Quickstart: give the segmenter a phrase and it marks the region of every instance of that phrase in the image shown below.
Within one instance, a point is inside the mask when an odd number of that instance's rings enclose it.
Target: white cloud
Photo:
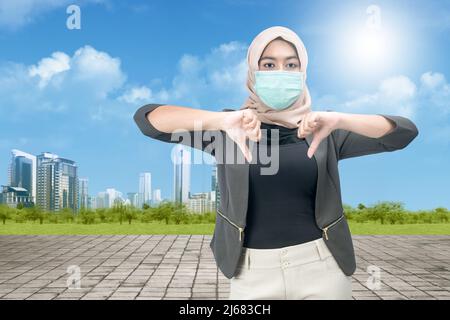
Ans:
[[[421,82],[420,95],[422,99],[429,101],[429,103],[427,106],[428,110],[436,112],[441,116],[450,115],[450,85],[447,81],[444,75],[441,73],[426,72],[421,76],[420,81]]]
[[[29,74],[31,77],[38,76],[40,77],[39,87],[44,88],[53,76],[57,74],[65,71],[70,69],[70,57],[66,54],[62,52],[54,52],[50,57],[44,58],[39,62],[37,66],[33,64],[29,69]]]
[[[381,82],[376,92],[367,94],[354,93],[352,98],[344,102],[338,103],[339,110],[343,112],[358,113],[383,113],[388,112],[403,115],[408,117],[412,117],[415,111],[416,106],[414,103],[414,99],[417,93],[416,85],[406,76],[396,76],[385,79]]]
[[[183,55],[179,61],[177,74],[173,78],[172,83],[170,87],[163,87],[159,91],[155,90],[153,96],[155,103],[169,101],[174,104],[178,103],[183,105],[202,108],[207,107],[215,110],[219,110],[224,107],[240,108],[247,94],[245,84],[247,74],[246,55],[247,45],[236,41],[222,44],[214,48],[207,54],[203,56],[197,56],[189,54]]]
[[[442,73],[429,71],[422,74],[417,83],[405,76],[396,76],[383,80],[376,91],[372,93],[357,93],[353,92],[347,93],[347,97],[340,97],[329,95],[313,99],[313,103],[321,109],[325,110],[329,109],[340,112],[371,114],[388,114],[405,116],[414,121],[420,122],[421,128],[419,129],[425,142],[436,143],[447,145],[450,140],[450,85]]]
[[[379,113],[386,112],[412,117],[421,109],[426,112],[437,112],[441,115],[450,115],[450,85],[443,74],[438,72],[426,72],[421,75],[417,84],[407,76],[401,75],[388,78],[383,80],[376,91],[372,93],[349,92],[346,97],[340,98],[332,95],[328,95],[315,99],[315,105],[322,106],[327,110],[330,106],[334,106],[342,112],[361,113]]]
[[[420,77],[421,82],[424,86],[425,87],[429,89],[434,89],[446,84],[445,76],[443,74],[439,73],[425,72],[427,73],[422,74],[421,79]]]
[[[101,103],[105,106],[112,105],[117,102],[109,98],[123,87],[127,77],[121,69],[120,59],[112,57],[106,52],[99,51],[89,45],[80,48],[71,56],[66,53],[58,51],[53,53],[48,57],[41,58],[38,63],[29,66],[12,63],[0,65],[0,112],[7,111],[11,116],[15,114],[19,115],[24,112],[60,112],[69,111],[73,113],[86,111],[95,113]],[[114,113],[123,113],[115,109]]]
[[[150,100],[152,97],[152,93],[150,89],[148,87],[144,86],[139,86],[141,87],[135,87],[125,92],[125,94],[119,97],[119,101],[124,101],[131,104],[135,104],[136,103]]]
[[[82,83],[94,84],[96,95],[101,98],[105,98],[107,94],[119,88],[124,84],[126,77],[121,68],[121,64],[120,59],[111,57],[108,53],[99,51],[90,46],[84,46],[76,51],[72,59],[74,74],[73,80],[81,84]]]
[[[381,82],[379,89],[379,92],[381,96],[391,101],[396,102],[410,100],[415,96],[416,92],[416,86],[408,77],[404,76],[399,76],[395,77],[389,78]]]
[[[0,65],[0,114],[7,114],[11,117],[16,117],[17,121],[25,114],[37,113],[46,118],[49,113],[69,114],[72,118],[77,115],[96,121],[114,118],[129,119],[135,111],[136,105],[143,103],[170,103],[217,110],[227,107],[239,108],[247,96],[245,85],[247,69],[245,61],[246,45],[233,41],[218,46],[203,56],[185,54],[179,60],[177,73],[173,77],[171,83],[165,86],[160,78],[150,78],[146,84],[128,84],[126,75],[122,69],[120,59],[88,45],[81,47],[72,54],[59,51],[54,52],[32,64],[9,63]]]

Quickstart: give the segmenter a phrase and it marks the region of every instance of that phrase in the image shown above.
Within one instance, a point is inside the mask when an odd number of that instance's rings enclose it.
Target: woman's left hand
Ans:
[[[311,158],[317,149],[321,141],[329,135],[332,131],[336,129],[339,121],[338,113],[336,112],[313,111],[306,114],[302,120],[299,124],[298,132],[297,133],[299,138],[303,138],[312,133],[313,135],[313,139],[307,153],[308,157]]]

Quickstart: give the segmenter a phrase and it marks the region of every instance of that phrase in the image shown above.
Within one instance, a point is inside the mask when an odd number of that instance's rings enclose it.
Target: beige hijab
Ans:
[[[298,124],[305,114],[311,111],[311,99],[308,88],[306,85],[306,72],[308,61],[307,51],[302,41],[296,33],[286,27],[278,26],[274,26],[264,30],[255,37],[248,49],[247,56],[248,70],[247,81],[247,85],[250,95],[240,109],[254,109],[257,114],[258,118],[261,122],[283,126],[290,128],[297,128]],[[301,64],[300,71],[305,72],[305,89],[303,93],[289,108],[279,111],[271,108],[263,103],[257,95],[254,89],[255,79],[254,72],[259,70],[258,62],[266,46],[277,37],[281,37],[290,42],[295,46]]]

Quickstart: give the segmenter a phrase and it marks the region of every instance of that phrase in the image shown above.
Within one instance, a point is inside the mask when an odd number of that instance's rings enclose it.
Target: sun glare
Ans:
[[[364,30],[354,35],[352,41],[351,50],[353,58],[352,60],[358,63],[359,67],[381,67],[386,61],[390,52],[388,44],[389,40],[385,32],[374,30],[363,29]]]
[[[378,73],[390,68],[396,56],[395,49],[396,45],[395,41],[399,41],[396,37],[394,28],[385,23],[381,18],[381,9],[376,6],[368,6],[367,11],[366,24],[362,23],[359,18],[356,23],[350,23],[346,25],[341,34],[344,40],[340,49],[346,62],[346,66],[350,69],[359,73],[372,74]]]

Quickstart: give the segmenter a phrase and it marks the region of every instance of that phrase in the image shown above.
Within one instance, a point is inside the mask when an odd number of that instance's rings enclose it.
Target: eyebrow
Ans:
[[[267,59],[272,60],[276,60],[276,58],[270,56],[266,56],[264,57],[263,57],[259,60],[263,60]],[[297,56],[289,56],[285,58],[286,60],[293,59],[293,58],[298,59]]]

